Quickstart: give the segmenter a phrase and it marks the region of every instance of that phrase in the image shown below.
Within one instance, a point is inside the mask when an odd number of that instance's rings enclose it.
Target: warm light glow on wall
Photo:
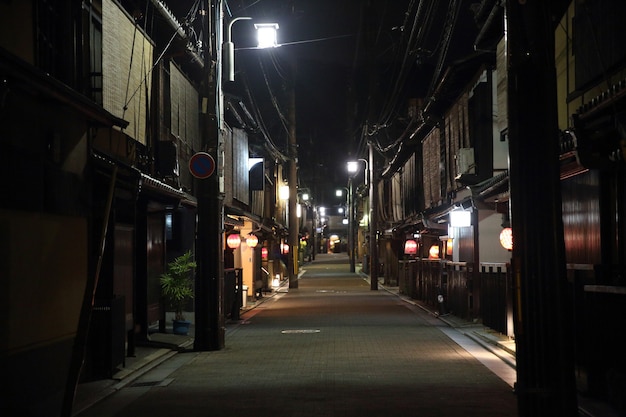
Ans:
[[[411,239],[410,240],[406,240],[404,246],[404,254],[409,255],[414,255],[417,253],[417,249],[418,245],[416,241]]]
[[[248,247],[253,248],[254,248],[257,246],[258,242],[258,238],[256,235],[252,234],[250,234],[246,239],[246,243]]]
[[[508,250],[512,250],[513,244],[512,229],[510,228],[504,228],[501,232],[499,237],[500,243],[504,248]]]
[[[240,245],[241,243],[241,239],[239,234],[230,234],[227,238],[227,246],[231,249],[237,249]]]
[[[287,185],[283,185],[279,187],[279,199],[282,200],[288,200],[289,198],[289,186]]]
[[[432,259],[438,259],[439,257],[439,245],[435,244],[436,245],[432,245],[429,250],[429,258]]]

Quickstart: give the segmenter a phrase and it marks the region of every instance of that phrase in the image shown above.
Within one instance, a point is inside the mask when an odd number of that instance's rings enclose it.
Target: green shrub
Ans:
[[[167,272],[161,275],[160,281],[162,292],[175,312],[175,320],[185,320],[183,313],[183,309],[188,300],[192,299],[194,296],[193,277],[192,270],[197,266],[196,262],[192,260],[193,255],[191,251],[187,251],[186,253],[178,257],[173,261],[168,264]]]

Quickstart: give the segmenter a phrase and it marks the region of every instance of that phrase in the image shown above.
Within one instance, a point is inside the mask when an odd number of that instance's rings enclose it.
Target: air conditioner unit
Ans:
[[[472,148],[460,148],[457,153],[456,158],[457,177],[466,174],[476,174],[475,170],[474,149]]]

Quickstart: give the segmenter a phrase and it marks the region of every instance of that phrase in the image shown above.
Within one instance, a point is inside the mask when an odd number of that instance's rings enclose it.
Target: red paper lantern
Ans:
[[[416,241],[411,239],[410,240],[406,240],[404,246],[404,254],[409,255],[415,255],[417,252],[417,248],[418,246]]]
[[[266,247],[262,247],[264,248],[261,248],[261,254],[262,260],[267,260],[268,258],[268,249]]]
[[[237,249],[240,245],[241,243],[241,239],[239,234],[230,234],[227,238],[227,246],[231,249]]]

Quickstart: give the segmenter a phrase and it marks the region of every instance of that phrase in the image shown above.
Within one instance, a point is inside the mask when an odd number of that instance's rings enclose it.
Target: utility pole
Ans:
[[[349,175],[348,184],[349,182],[348,193],[348,235],[349,233],[348,240],[350,255],[349,253],[350,267],[350,272],[355,272],[356,270],[355,240],[354,236],[355,224],[354,225],[355,217],[355,209],[353,187],[353,177]]]
[[[375,164],[374,145],[372,141],[368,141],[369,153],[369,234],[370,272],[370,290],[378,290],[378,267],[377,230],[376,232],[377,224],[377,200],[376,196],[377,182],[375,176]]]
[[[222,0],[215,0],[215,7],[211,9],[211,0],[205,0],[204,5],[205,13],[203,17],[206,49],[204,53],[204,76],[201,87],[202,93],[201,131],[204,149],[212,156],[216,166],[215,173],[208,178],[195,180],[197,195],[197,214],[196,259],[197,265],[195,283],[195,328],[194,351],[209,351],[222,349],[225,344],[225,321],[223,311],[224,271],[223,262],[223,203],[220,192],[219,180],[223,163],[220,157],[220,109],[221,103],[220,92],[221,72],[219,67],[222,61],[219,55],[221,49],[213,41],[217,42],[221,41],[222,15]]]
[[[567,294],[559,167],[558,127],[556,101],[556,74],[554,58],[554,24],[549,2],[506,0],[506,11],[508,75],[508,119],[510,170],[511,218],[514,245],[512,256],[515,307],[514,311],[517,367],[517,386],[519,417],[541,416],[578,416],[572,343],[573,339],[570,301]]]
[[[289,288],[298,288],[298,270],[299,248],[299,225],[296,208],[297,200],[297,165],[298,159],[296,135],[296,92],[295,94],[297,73],[296,56],[292,58],[292,70],[289,95],[289,168],[288,174],[289,198],[288,202],[289,222],[289,238],[290,254],[288,263],[289,275]]]

